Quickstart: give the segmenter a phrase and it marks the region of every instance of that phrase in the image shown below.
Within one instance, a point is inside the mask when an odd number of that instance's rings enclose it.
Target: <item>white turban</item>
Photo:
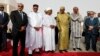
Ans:
[[[46,11],[51,10],[53,9],[49,7],[44,10]]]

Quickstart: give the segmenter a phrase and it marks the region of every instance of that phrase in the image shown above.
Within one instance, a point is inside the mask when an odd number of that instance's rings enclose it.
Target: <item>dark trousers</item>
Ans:
[[[4,30],[0,30],[0,50],[6,50],[7,46],[7,38],[6,35],[7,37],[7,32]]]
[[[86,34],[85,38],[86,48],[87,50],[90,49],[90,42],[92,45],[92,49],[95,50],[96,50],[96,45],[97,39],[96,35],[94,35],[90,33],[88,34]]]
[[[55,44],[58,44],[58,29],[59,28],[55,27]]]
[[[14,36],[13,37],[13,56],[18,56],[18,48],[17,50],[18,46],[18,42],[20,41],[21,46],[20,55],[21,56],[26,56],[24,55],[25,53],[25,31],[21,32],[19,32]]]
[[[71,30],[71,26],[69,29],[69,39],[70,41]]]

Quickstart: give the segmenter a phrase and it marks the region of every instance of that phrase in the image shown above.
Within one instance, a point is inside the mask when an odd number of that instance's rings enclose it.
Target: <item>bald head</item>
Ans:
[[[0,5],[0,11],[4,11],[4,6],[2,5]]]
[[[24,6],[22,3],[18,3],[18,10],[21,11],[23,10]]]

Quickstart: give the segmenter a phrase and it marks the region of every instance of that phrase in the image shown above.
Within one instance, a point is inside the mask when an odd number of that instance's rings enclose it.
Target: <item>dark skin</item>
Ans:
[[[33,10],[36,14],[38,12],[38,8],[39,7],[35,6],[34,5]]]
[[[0,11],[4,11],[4,6],[2,5],[0,5]]]
[[[47,13],[49,15],[51,15],[52,14],[52,10],[48,10]],[[55,27],[54,25],[50,25],[50,26],[53,30]]]
[[[79,13],[79,9],[76,7],[74,7],[73,10],[74,13],[77,14]],[[75,21],[79,21],[77,20],[79,19],[75,20]]]
[[[78,14],[78,10],[79,11],[77,7],[74,7],[73,10],[74,13],[77,14]]]
[[[36,14],[38,11],[38,7],[36,6],[35,7],[34,5],[33,10]],[[39,31],[41,27],[35,27],[33,28],[37,31]]]
[[[60,13],[63,14],[65,13],[65,8],[61,9],[60,8]]]
[[[2,5],[0,5],[0,11],[4,12],[2,11],[4,11],[4,6]],[[1,28],[5,27],[3,26],[5,25],[0,25]]]
[[[100,13],[98,13],[98,17],[100,17]]]

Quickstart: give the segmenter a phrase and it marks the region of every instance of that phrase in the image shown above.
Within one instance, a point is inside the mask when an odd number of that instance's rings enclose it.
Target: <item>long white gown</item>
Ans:
[[[34,27],[42,27],[42,18],[43,18],[41,13],[38,13],[32,12],[27,16],[29,17],[28,21],[28,25],[26,29],[26,47],[32,50],[39,48],[43,47],[42,46],[42,39],[43,41],[42,34],[42,28],[38,31],[35,30]]]
[[[53,50],[54,52],[55,48],[55,29],[51,29],[50,26],[51,25],[52,25],[56,26],[56,22],[54,18],[54,17],[47,15],[46,14],[43,18],[43,35],[44,45],[45,51],[52,51]]]
[[[73,40],[72,44],[73,42],[73,48],[80,48],[80,43],[82,35],[82,29],[81,31],[82,27],[81,24],[83,20],[81,15],[80,14],[76,14],[72,13],[71,16],[71,35]],[[77,20],[77,21],[76,22],[76,20]]]

